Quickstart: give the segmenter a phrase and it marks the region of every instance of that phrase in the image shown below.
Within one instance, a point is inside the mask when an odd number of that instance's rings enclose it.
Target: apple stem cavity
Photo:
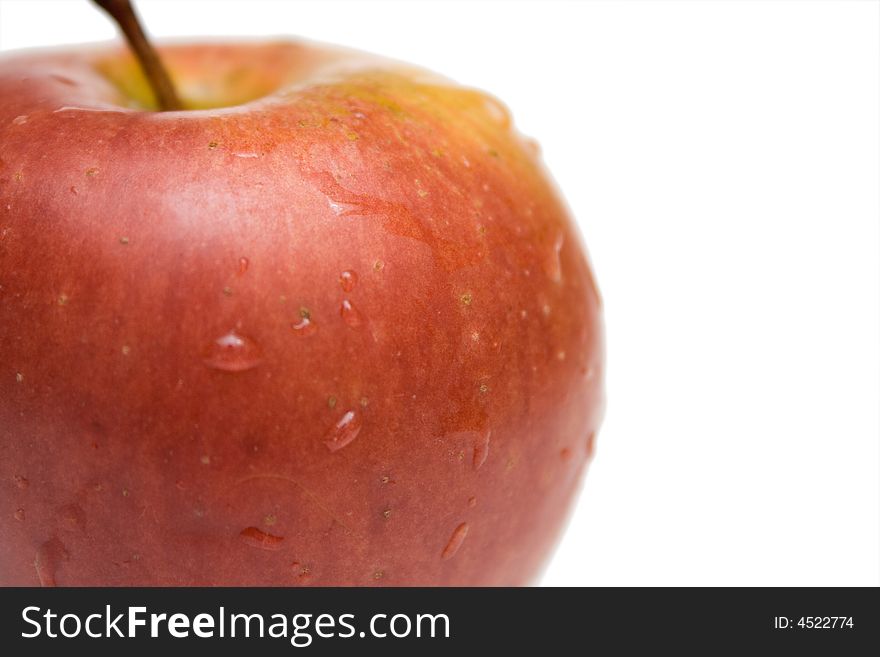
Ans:
[[[158,54],[149,41],[131,4],[130,0],[92,0],[95,4],[102,8],[116,23],[125,36],[129,46],[137,58],[148,82],[156,98],[160,111],[175,111],[183,108],[170,77],[162,63]]]

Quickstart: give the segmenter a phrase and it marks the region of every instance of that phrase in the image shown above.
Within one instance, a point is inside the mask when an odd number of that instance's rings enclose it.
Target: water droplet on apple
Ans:
[[[550,253],[546,261],[545,269],[548,276],[554,283],[561,283],[563,278],[562,274],[561,253],[564,243],[564,234],[558,233],[554,241]]]
[[[239,334],[234,331],[230,331],[212,342],[204,354],[203,361],[206,366],[219,370],[229,372],[240,372],[252,369],[258,366],[262,361],[261,351],[256,343],[248,337]]]
[[[456,527],[441,554],[441,558],[445,560],[453,557],[459,550],[468,532],[469,528],[467,523],[463,522]]]
[[[15,125],[22,125],[28,121],[28,116],[26,115],[19,115],[12,120],[12,124]]]
[[[593,458],[595,450],[595,430],[588,435],[586,443],[586,447],[587,459],[589,462]]]
[[[340,315],[347,326],[351,328],[360,328],[364,322],[363,316],[357,308],[355,308],[349,300],[345,299],[342,302],[340,310]]]
[[[340,276],[340,284],[344,292],[351,292],[359,281],[356,272],[349,270],[342,272]]]
[[[239,534],[242,540],[249,546],[265,550],[271,551],[280,550],[284,537],[270,534],[263,531],[256,527],[251,526],[244,529]]]
[[[243,275],[247,272],[249,265],[249,259],[245,257],[240,257],[239,262],[238,270],[237,272],[239,276]]]
[[[56,573],[61,561],[67,560],[68,554],[65,547],[57,537],[53,538],[43,543],[36,552],[34,561],[34,565],[39,582],[41,587],[56,587]]]
[[[53,113],[66,113],[85,112],[108,113],[116,113],[123,114],[127,113],[127,110],[116,107],[90,107],[68,106],[63,106],[53,111]]]
[[[25,520],[25,512],[23,508],[17,508],[13,515],[15,519],[16,520],[22,522]]]
[[[486,112],[492,120],[498,124],[504,129],[508,129],[511,124],[511,117],[509,109],[499,100],[491,96],[486,96],[484,106]]]
[[[78,83],[71,79],[67,77],[61,75],[55,74],[51,74],[50,77],[55,80],[61,83],[71,87],[77,87]]]
[[[331,452],[335,452],[349,444],[357,437],[362,427],[362,419],[359,413],[354,410],[349,410],[327,431],[323,439],[324,444]]]
[[[529,153],[533,158],[537,158],[541,156],[541,148],[539,143],[536,139],[529,137],[523,137],[523,142],[526,148]]]
[[[490,429],[478,434],[473,450],[473,459],[472,461],[474,470],[478,470],[485,462],[488,456],[491,433]]]
[[[473,496],[468,499],[468,506],[471,507],[475,507],[477,503],[477,498]]]
[[[59,509],[56,515],[59,527],[65,530],[72,531],[84,532],[86,525],[86,515],[82,508],[77,504],[73,503],[65,506]]]
[[[291,325],[291,327],[297,337],[308,337],[315,334],[317,330],[316,324],[308,317],[303,316],[300,321]]]
[[[259,157],[259,153],[249,152],[237,152],[232,154],[234,157],[246,159],[253,159]]]
[[[344,216],[362,213],[364,208],[356,204],[338,201],[328,197],[327,199],[328,205],[333,212],[338,216]]]

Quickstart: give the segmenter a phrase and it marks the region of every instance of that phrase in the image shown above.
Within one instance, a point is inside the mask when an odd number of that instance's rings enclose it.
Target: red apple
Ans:
[[[507,110],[491,97],[404,64],[308,43],[182,45],[160,49],[187,110],[159,113],[135,61],[122,47],[28,52],[0,59],[0,585],[519,585],[534,582],[560,533],[591,454],[601,411],[603,354],[599,296],[575,225],[531,142],[513,130]]]

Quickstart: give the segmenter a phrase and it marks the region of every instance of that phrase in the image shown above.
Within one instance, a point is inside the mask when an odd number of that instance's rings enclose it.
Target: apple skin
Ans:
[[[531,141],[517,134],[500,102],[410,66],[305,42],[172,45],[159,50],[193,111],[148,112],[149,93],[125,50],[110,47],[24,52],[0,60],[0,585],[522,585],[534,583],[562,530],[589,460],[602,410],[603,340],[599,297],[579,234]]]

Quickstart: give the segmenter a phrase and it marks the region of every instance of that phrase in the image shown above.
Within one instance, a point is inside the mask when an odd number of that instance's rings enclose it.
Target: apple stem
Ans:
[[[93,0],[93,2],[104,10],[114,20],[125,36],[129,46],[136,56],[156,98],[160,111],[173,111],[183,109],[172,82],[158,54],[149,41],[131,4],[130,0]]]

